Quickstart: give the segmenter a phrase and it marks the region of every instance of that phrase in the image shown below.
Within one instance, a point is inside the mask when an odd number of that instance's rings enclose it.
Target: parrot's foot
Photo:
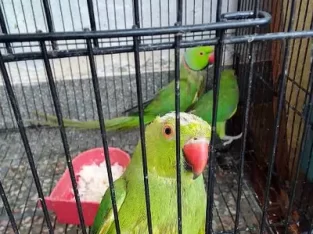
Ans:
[[[226,135],[221,139],[224,141],[226,141],[222,143],[224,144],[223,145],[225,146],[231,143],[232,143],[232,141],[239,139],[242,137],[242,133],[239,133],[241,134],[234,136],[230,136]]]

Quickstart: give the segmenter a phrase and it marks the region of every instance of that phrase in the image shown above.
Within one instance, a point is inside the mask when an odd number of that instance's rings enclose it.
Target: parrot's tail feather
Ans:
[[[107,132],[133,129],[139,127],[139,117],[137,116],[128,116],[126,117],[119,117],[111,119],[105,121],[105,125],[106,129]],[[84,121],[80,121],[68,119],[63,118],[64,127],[89,130],[94,129],[100,129],[100,125],[98,120]],[[57,127],[58,125],[57,117],[52,115],[47,115],[47,120],[48,121],[32,121],[31,124],[38,125],[48,126],[53,127]],[[156,116],[145,116],[144,119],[144,124],[147,124],[151,122],[155,117]],[[38,113],[38,117],[39,116],[45,119],[46,115]]]
[[[99,123],[97,126],[98,121],[92,121],[84,122],[74,121],[72,122],[64,122],[64,127],[70,128],[81,129],[89,130],[94,129],[99,129]],[[27,121],[32,125],[37,125],[53,127],[57,127],[59,126],[58,122],[54,121],[35,121],[31,120],[33,121]]]
[[[31,125],[35,126],[39,126],[37,125],[42,126],[57,127],[58,127],[58,123],[54,122],[48,122],[38,121],[30,120],[25,122],[29,123]]]
[[[66,127],[80,129],[98,129],[100,128],[99,123],[98,121],[80,121],[63,118],[63,123],[65,128]],[[30,124],[35,125],[40,125],[44,126],[57,127],[59,126],[58,121],[56,116],[52,115],[46,115],[42,113],[37,112],[37,115],[42,118],[46,118],[47,116],[47,121],[28,121]]]
[[[53,122],[58,123],[57,116],[51,115],[40,113],[38,111],[37,115],[42,118],[46,118],[47,117],[48,122]],[[78,123],[84,123],[86,122],[82,122],[75,120],[74,120],[63,118],[63,121],[65,126],[68,125],[72,125],[72,124],[76,125],[76,121]]]

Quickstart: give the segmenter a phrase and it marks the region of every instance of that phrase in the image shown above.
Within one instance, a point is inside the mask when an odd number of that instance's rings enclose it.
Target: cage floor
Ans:
[[[42,210],[35,206],[38,198],[35,186],[22,143],[18,132],[0,133],[0,159],[1,171],[0,176],[18,226],[21,233],[48,233]],[[34,155],[35,161],[45,196],[49,195],[58,180],[66,168],[66,163],[62,144],[59,131],[55,129],[39,128],[41,129],[28,129],[27,132],[30,144]],[[234,227],[234,223],[236,211],[237,185],[237,176],[235,172],[227,172],[218,170],[216,177],[216,184],[214,192],[214,214],[213,227],[215,232],[219,233],[231,231]],[[241,207],[239,227],[242,233],[256,233],[258,230],[261,210],[255,199],[254,193],[248,185],[248,182],[244,180],[241,201]],[[102,146],[101,139],[99,131],[80,131],[67,129],[68,140],[72,157],[81,151],[98,146]],[[139,137],[138,131],[131,132],[110,134],[108,140],[109,146],[119,147],[131,154]],[[55,228],[55,233],[80,233],[78,226],[68,225],[59,224],[53,213],[50,213],[51,219]],[[2,201],[0,201],[0,233],[13,233],[5,210]],[[228,152],[229,155],[234,152]]]

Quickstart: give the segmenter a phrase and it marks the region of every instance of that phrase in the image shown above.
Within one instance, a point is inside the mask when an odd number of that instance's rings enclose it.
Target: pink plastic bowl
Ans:
[[[53,211],[56,215],[59,223],[68,224],[73,224],[80,225],[78,211],[72,190],[72,185],[69,174],[69,170],[67,168],[49,196],[45,198],[46,203],[49,210]],[[90,165],[94,163],[98,165],[105,160],[103,146],[98,148],[91,149],[81,153],[73,159],[73,166],[76,178],[76,181],[78,181],[77,173],[80,171],[82,166],[86,165]],[[109,147],[109,153],[111,165],[117,163],[125,168],[129,165],[130,161],[130,156],[125,152],[117,148]],[[92,225],[98,209],[100,203],[92,202],[81,201],[84,219],[87,226],[91,226]]]

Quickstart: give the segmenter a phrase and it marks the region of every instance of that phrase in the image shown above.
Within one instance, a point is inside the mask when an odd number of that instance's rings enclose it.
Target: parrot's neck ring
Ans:
[[[186,69],[188,69],[192,70],[187,64],[185,57],[183,57],[183,64]]]

